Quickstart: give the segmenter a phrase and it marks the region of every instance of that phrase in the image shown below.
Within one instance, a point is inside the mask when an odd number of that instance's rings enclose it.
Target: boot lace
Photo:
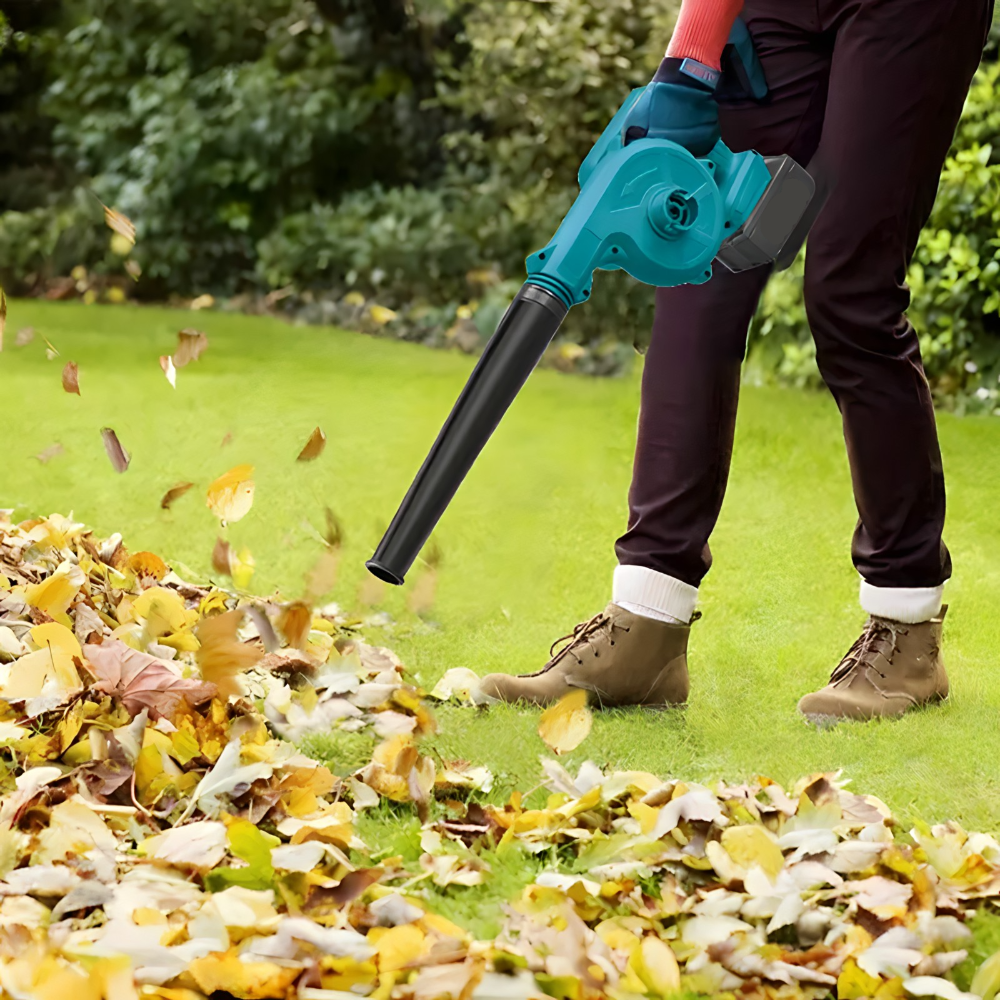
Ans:
[[[830,682],[834,687],[846,682],[850,684],[854,677],[861,676],[868,680],[879,693],[884,693],[874,675],[884,681],[886,676],[875,664],[880,653],[890,663],[895,652],[899,634],[907,634],[907,629],[894,622],[882,618],[871,617],[861,635],[832,673]]]
[[[576,625],[572,632],[554,641],[550,647],[550,660],[540,673],[550,670],[566,655],[572,655],[580,665],[583,661],[576,651],[584,646],[592,647],[594,639],[606,630],[612,637],[616,628],[627,633],[631,628],[619,624],[614,618],[602,612],[583,622]],[[568,643],[557,652],[555,647],[564,642]],[[595,656],[599,654],[595,647]],[[610,645],[614,645],[613,637]]]

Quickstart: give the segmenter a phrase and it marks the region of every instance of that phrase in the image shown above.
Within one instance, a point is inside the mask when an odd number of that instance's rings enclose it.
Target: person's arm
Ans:
[[[666,54],[668,58],[684,59],[689,58],[717,70],[721,68],[721,56],[734,22],[743,7],[743,0],[683,0],[681,10]]]

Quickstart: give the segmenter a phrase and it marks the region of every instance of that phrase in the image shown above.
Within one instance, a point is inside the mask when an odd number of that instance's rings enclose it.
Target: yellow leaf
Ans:
[[[238,609],[204,619],[198,626],[196,632],[201,646],[196,655],[203,680],[215,684],[223,698],[240,692],[235,682],[236,674],[251,667],[261,659],[263,652],[261,648],[241,642],[237,636],[237,629],[243,617],[243,611]]]
[[[869,975],[859,968],[853,959],[848,959],[839,975],[837,985],[837,995],[840,1000],[861,1000],[861,998],[873,997],[883,980]]]
[[[346,294],[342,300],[344,304],[356,308],[364,306],[366,299],[360,292],[353,291]]]
[[[383,326],[396,319],[398,314],[392,310],[374,303],[369,309],[369,314],[374,322],[379,326]]]
[[[255,485],[252,477],[254,473],[254,465],[244,464],[232,468],[213,482],[209,487],[207,493],[207,505],[223,524],[239,521],[248,513],[253,504]]]
[[[592,716],[587,706],[587,693],[582,689],[570,693],[551,706],[541,715],[538,728],[539,737],[558,755],[573,751],[582,743],[591,730]]]
[[[986,960],[977,971],[970,986],[970,991],[985,1000],[993,1000],[1000,988],[1000,951]]]
[[[294,964],[291,968],[268,962],[247,962],[242,960],[234,949],[223,953],[216,953],[195,960],[190,963],[187,971],[200,990],[207,994],[219,991],[248,1000],[267,1000],[288,995],[291,985],[301,973],[301,968]]]
[[[744,869],[749,869],[754,865],[759,865],[772,881],[784,867],[784,857],[773,835],[760,825],[744,825],[726,828],[723,832],[721,838],[722,845],[735,863]]]
[[[64,563],[47,579],[39,583],[28,586],[25,591],[25,599],[28,604],[65,625],[70,624],[66,613],[86,579],[78,567]]]
[[[426,939],[424,932],[414,924],[404,924],[386,930],[375,943],[378,967],[383,972],[399,970],[419,957],[424,952]]]
[[[134,244],[134,240],[131,240],[119,233],[115,232],[110,239],[110,249],[116,256],[125,257],[131,252],[131,249]]]
[[[646,935],[642,940],[640,945],[631,956],[630,963],[639,977],[647,988],[647,992],[661,997],[680,990],[680,970],[674,953],[667,943],[652,935]]]
[[[197,615],[186,608],[182,597],[177,591],[163,587],[153,587],[144,591],[132,604],[131,612],[134,620],[146,620],[148,625],[154,622],[163,630],[151,628],[157,638],[163,635],[180,631],[197,620]]]

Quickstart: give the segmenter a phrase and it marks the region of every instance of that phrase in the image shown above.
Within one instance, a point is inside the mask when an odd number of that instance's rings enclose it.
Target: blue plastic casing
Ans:
[[[585,160],[578,175],[582,191],[550,243],[527,259],[528,281],[557,295],[569,308],[590,298],[594,270],[623,270],[641,282],[660,287],[702,283],[712,277],[711,265],[722,243],[742,225],[767,189],[771,177],[763,158],[753,151],[733,154],[720,140],[707,156],[699,159],[672,141],[645,138],[625,145],[622,134],[624,119],[645,88],[634,90]]]

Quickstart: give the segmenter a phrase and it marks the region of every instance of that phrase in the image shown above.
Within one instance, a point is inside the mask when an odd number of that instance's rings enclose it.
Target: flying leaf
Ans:
[[[4,290],[0,287],[0,352],[3,348],[3,341],[7,315],[7,302]]]
[[[42,464],[46,464],[54,458],[62,454],[66,451],[60,443],[54,443],[46,448],[34,457]]]
[[[306,582],[306,598],[309,603],[314,603],[331,591],[335,584],[339,562],[339,552],[332,549],[323,553],[307,575]]]
[[[160,502],[161,509],[169,509],[173,503],[190,490],[195,484],[191,482],[181,482],[172,487],[165,493]]]
[[[140,264],[136,261],[131,259],[125,262],[124,267],[127,273],[132,277],[134,281],[138,281],[142,273],[142,269]]]
[[[318,425],[312,433],[309,439],[297,457],[297,461],[301,462],[315,460],[323,451],[326,444],[326,435]]]
[[[23,347],[30,343],[34,338],[35,332],[34,327],[28,326],[20,329],[16,333],[14,342],[16,347]]]
[[[543,712],[540,718],[538,729],[539,735],[549,748],[559,755],[570,752],[578,747],[591,731],[592,716],[587,706],[587,692],[583,690],[575,690],[566,695]]]
[[[60,353],[48,339],[43,336],[42,338],[46,345],[46,356],[47,360],[51,361],[58,357]]]
[[[325,529],[322,533],[322,538],[326,545],[332,548],[338,548],[343,544],[344,534],[343,525],[328,505],[325,509],[325,519],[326,525]]]
[[[136,229],[134,225],[128,217],[121,213],[103,204],[106,225],[114,232],[125,238],[131,245],[135,244]]]
[[[167,380],[171,386],[176,389],[176,383],[177,375],[175,365],[172,356],[159,356],[159,363]]]
[[[104,446],[109,459],[116,472],[123,473],[128,469],[130,462],[130,457],[121,444],[114,430],[106,427],[101,430]]]
[[[231,469],[217,479],[207,489],[207,505],[224,525],[241,520],[249,511],[253,504],[255,485],[252,478],[254,471],[253,465],[243,464]]]
[[[213,684],[184,678],[166,661],[131,648],[119,640],[109,639],[99,645],[89,644],[83,647],[83,653],[97,679],[94,688],[119,698],[131,715],[138,715],[145,707],[152,718],[172,718],[182,700],[192,706],[208,701],[217,693]]]
[[[296,648],[304,647],[312,620],[312,612],[310,606],[303,602],[294,602],[282,610],[278,623],[279,627],[289,646]]]
[[[71,361],[66,363],[62,373],[62,387],[67,393],[80,395],[78,365]]]
[[[197,296],[190,301],[189,308],[194,311],[198,311],[203,309],[210,308],[215,304],[215,298],[210,294],[207,293]]]
[[[201,645],[196,655],[201,674],[204,680],[215,685],[223,697],[239,693],[240,689],[235,682],[235,675],[259,662],[263,654],[261,648],[241,642],[237,636],[237,630],[244,615],[241,608],[203,619],[197,627],[196,634]]]
[[[202,331],[192,328],[184,328],[178,332],[178,343],[173,355],[173,364],[178,369],[184,367],[193,361],[197,361],[207,348],[209,344],[207,334]]]

